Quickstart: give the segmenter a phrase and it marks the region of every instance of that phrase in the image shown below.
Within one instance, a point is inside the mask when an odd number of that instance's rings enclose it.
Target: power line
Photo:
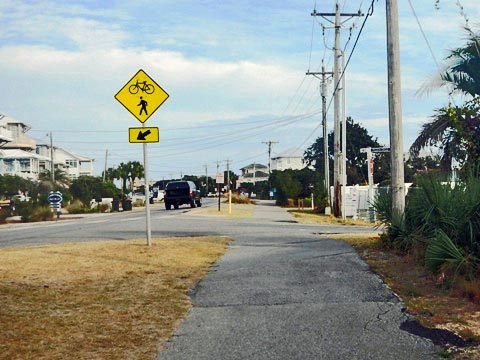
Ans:
[[[375,0],[372,0],[360,29],[353,46],[347,61],[339,79],[335,86],[328,105],[327,108],[327,114],[334,99],[335,94],[338,90],[339,85],[343,77],[352,57],[354,53],[360,37],[362,33],[365,26],[366,22],[371,15],[373,15],[374,9],[374,4]],[[318,124],[307,137],[302,143],[299,147],[301,148],[314,134],[322,124]]]

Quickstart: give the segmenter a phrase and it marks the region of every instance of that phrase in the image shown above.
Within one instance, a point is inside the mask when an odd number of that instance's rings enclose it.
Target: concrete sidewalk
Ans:
[[[234,234],[235,241],[227,253],[213,268],[211,273],[192,290],[193,308],[157,360],[186,359],[369,359],[436,359],[439,350],[430,341],[410,334],[399,329],[400,324],[408,318],[402,311],[402,304],[396,297],[357,255],[353,249],[343,242],[331,240],[300,229],[286,211],[262,202],[255,210],[255,216]]]

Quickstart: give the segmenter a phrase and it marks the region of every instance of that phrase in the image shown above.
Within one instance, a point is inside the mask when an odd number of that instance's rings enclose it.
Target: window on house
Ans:
[[[78,167],[78,161],[76,160],[67,159],[66,161],[66,165],[71,166],[69,167],[74,167],[74,168]]]

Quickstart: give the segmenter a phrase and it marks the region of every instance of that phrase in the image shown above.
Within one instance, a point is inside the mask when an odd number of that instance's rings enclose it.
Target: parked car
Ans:
[[[192,181],[173,181],[168,183],[165,188],[164,199],[166,209],[170,210],[172,206],[176,209],[181,205],[187,204],[193,208],[202,206],[200,192]]]
[[[163,201],[164,199],[164,191],[160,190],[159,191],[157,187],[157,190],[154,189],[151,193],[150,202],[150,203],[159,202]]]

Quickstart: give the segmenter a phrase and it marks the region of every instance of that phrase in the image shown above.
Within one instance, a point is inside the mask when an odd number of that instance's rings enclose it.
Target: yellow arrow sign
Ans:
[[[130,113],[142,123],[143,123],[167,100],[169,96],[150,76],[140,69],[120,90],[115,96],[115,99],[121,103]]]
[[[159,127],[135,127],[133,128],[129,128],[129,143],[148,143],[159,142]]]

